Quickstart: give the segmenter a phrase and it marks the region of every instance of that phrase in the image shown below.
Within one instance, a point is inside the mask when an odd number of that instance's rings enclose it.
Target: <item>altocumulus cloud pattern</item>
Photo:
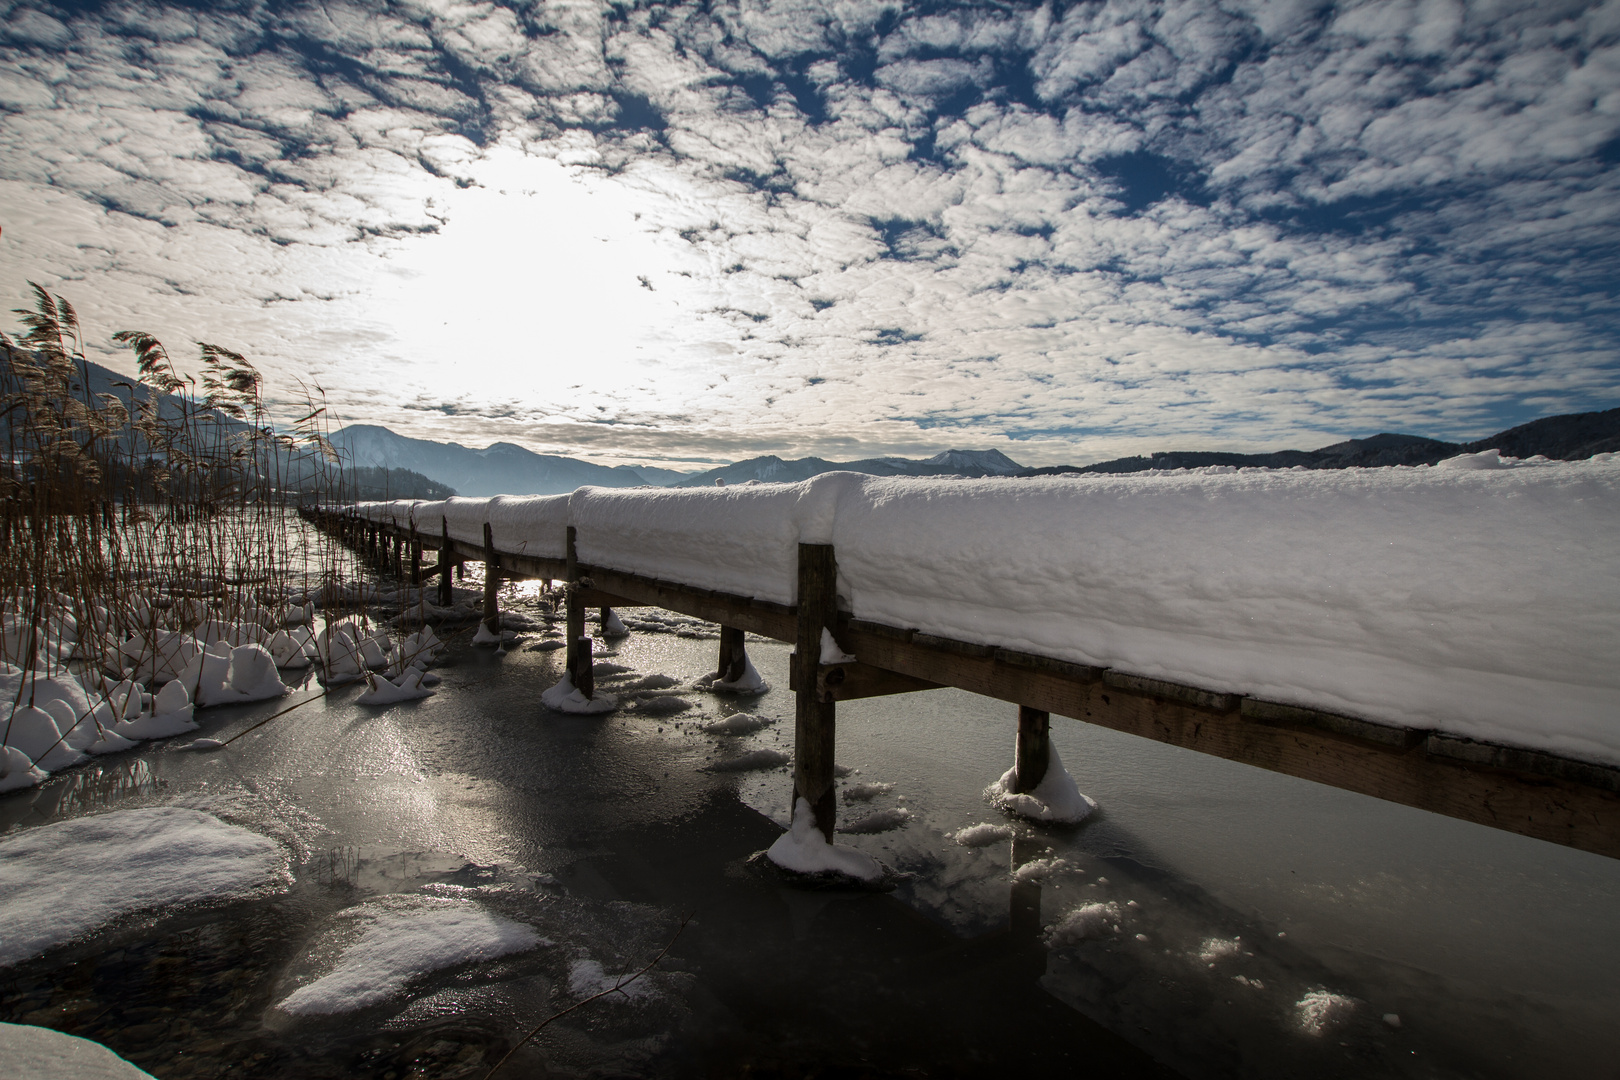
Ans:
[[[889,453],[1000,441],[1023,461],[1083,460],[1146,448],[1307,445],[1388,428],[1465,438],[1548,413],[1612,406],[1620,393],[1616,314],[1620,138],[1620,3],[923,3],[849,2],[300,4],[0,3],[0,286],[20,300],[27,276],[60,286],[104,332],[134,324],[182,342],[199,335],[250,351],[272,374],[318,377],[346,415],[438,437],[647,459],[740,456],[755,448]]]

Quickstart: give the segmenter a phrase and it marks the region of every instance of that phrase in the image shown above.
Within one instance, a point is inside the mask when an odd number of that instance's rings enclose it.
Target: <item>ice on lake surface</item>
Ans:
[[[786,646],[749,641],[751,658],[772,689],[757,698],[682,690],[686,711],[641,708],[713,671],[718,643],[699,626],[628,613],[631,636],[610,646],[598,683],[622,702],[608,717],[547,712],[538,697],[560,673],[560,652],[452,650],[437,697],[385,707],[355,705],[356,683],[206,755],[156,743],[59,773],[39,788],[0,798],[0,843],[43,836],[54,824],[162,806],[266,838],[294,872],[284,891],[112,914],[38,956],[0,969],[0,1021],[40,1024],[98,1040],[155,1076],[482,1076],[524,1031],[675,946],[645,982],[562,1016],[508,1063],[513,1075],[693,1075],[827,1071],[958,1074],[1034,1069],[1101,1075],[1425,1077],[1603,1075],[1620,1046],[1611,1018],[1620,1012],[1620,863],[1290,779],[1054,717],[1051,735],[1070,774],[1101,808],[1080,826],[1042,826],[995,811],[982,793],[1011,763],[1016,708],[951,690],[844,703],[839,707],[840,822],[876,818],[887,827],[838,837],[906,875],[889,895],[793,891],[748,865],[786,826],[790,778],[785,769],[726,770],[745,755],[778,762],[794,748]],[[200,712],[201,736],[225,739],[296,699]],[[350,989],[349,1011],[288,1010],[286,1001],[337,1002]],[[724,722],[743,711],[774,723]]]

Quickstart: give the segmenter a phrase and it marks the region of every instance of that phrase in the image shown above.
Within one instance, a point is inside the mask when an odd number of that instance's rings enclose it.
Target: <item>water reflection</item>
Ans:
[[[156,794],[162,785],[146,759],[122,754],[113,758],[98,759],[82,767],[56,774],[43,785],[0,800],[0,834],[21,826],[40,824],[52,819],[67,817],[124,804]]]

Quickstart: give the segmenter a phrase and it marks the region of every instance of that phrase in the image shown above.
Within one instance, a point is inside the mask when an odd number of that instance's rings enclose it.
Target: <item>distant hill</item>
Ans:
[[[631,487],[652,484],[662,487],[662,483],[629,466],[610,467],[568,457],[537,454],[511,443],[495,443],[478,451],[456,443],[444,443],[402,436],[384,427],[372,425],[351,425],[331,434],[331,440],[352,466],[408,469],[470,496],[568,493],[581,486]],[[669,470],[651,470],[663,474]]]
[[[1410,435],[1385,433],[1364,439],[1352,439],[1312,451],[1286,450],[1262,454],[1192,451],[1171,451],[1116,459],[1084,466],[1056,466],[1022,470],[1018,475],[1027,476],[1084,473],[1124,473],[1157,469],[1183,469],[1217,465],[1249,467],[1329,469],[1429,464],[1462,454],[1497,449],[1507,456],[1526,458],[1538,455],[1560,460],[1581,460],[1597,453],[1620,450],[1620,408],[1603,411],[1564,415],[1540,419],[1470,443],[1453,443]]]
[[[344,478],[344,494],[359,500],[383,500],[406,499],[441,500],[458,494],[455,490],[414,471],[398,468],[356,467],[345,471]]]
[[[879,476],[922,476],[955,475],[976,477],[1020,474],[1025,468],[996,450],[975,451],[949,450],[923,460],[892,457],[876,458],[845,462],[832,462],[815,456],[787,461],[773,455],[754,458],[697,474],[672,485],[677,487],[710,486],[719,481],[729,484],[742,483],[752,480],[763,482],[798,482],[829,471],[850,471]]]

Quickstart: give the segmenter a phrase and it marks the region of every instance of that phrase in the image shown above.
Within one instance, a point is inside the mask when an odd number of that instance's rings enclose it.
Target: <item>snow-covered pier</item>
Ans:
[[[319,523],[423,580],[468,560],[486,563],[486,618],[493,622],[497,580],[516,577],[569,581],[568,677],[581,701],[592,699],[585,608],[655,606],[721,624],[720,678],[740,679],[748,669],[744,632],[795,644],[792,675],[797,704],[793,804],[804,798],[829,838],[834,825],[833,762],[837,701],[952,686],[1019,706],[1013,792],[1035,789],[1046,769],[1050,713],[1616,858],[1620,856],[1620,462],[1612,453],[1577,463],[1502,460],[1493,451],[1429,467],[1337,471],[1204,469],[1169,473],[1020,480],[914,480],[831,473],[803,483],[675,490],[582,488],[570,495],[359,504],[320,512]],[[423,567],[422,550],[438,551],[437,565]]]

